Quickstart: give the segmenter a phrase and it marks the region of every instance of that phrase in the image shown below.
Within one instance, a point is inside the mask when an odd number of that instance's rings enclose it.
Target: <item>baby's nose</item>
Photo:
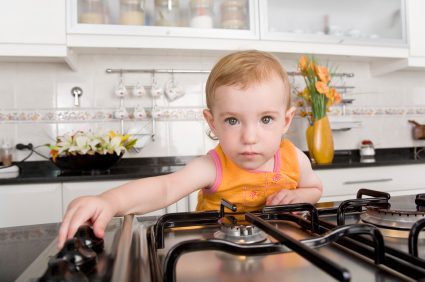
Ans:
[[[258,138],[258,132],[256,127],[254,126],[246,126],[243,128],[242,135],[242,142],[245,144],[253,144],[257,142]]]

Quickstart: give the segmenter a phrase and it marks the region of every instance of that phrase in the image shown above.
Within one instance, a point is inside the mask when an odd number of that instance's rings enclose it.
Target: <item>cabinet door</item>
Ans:
[[[11,1],[1,1],[0,6],[0,43],[21,44],[19,43],[34,44],[66,44],[66,39],[65,0],[15,0]]]
[[[185,48],[190,49],[199,48],[212,49],[219,48],[204,40],[207,39],[259,39],[258,6],[257,0],[243,0],[227,1],[223,0],[211,1],[172,0],[168,1],[147,0],[141,1],[143,9],[136,5],[130,7],[126,1],[110,0],[96,2],[103,4],[96,6],[88,6],[85,0],[70,0],[67,7],[68,19],[68,42],[71,47],[113,47],[124,47],[133,48],[137,47],[156,48]],[[226,5],[233,4],[226,9]],[[141,2],[136,0],[132,3]]]
[[[106,191],[110,189],[124,184],[129,181],[94,181],[92,182],[65,183],[63,183],[63,212],[65,213],[67,207],[72,200],[78,197],[82,196],[93,195],[97,195]],[[166,209],[161,209],[156,211],[146,214],[146,216],[155,215],[161,215],[166,213]],[[167,210],[168,212],[174,212],[173,207],[168,207]]]
[[[61,193],[61,184],[33,184],[29,185],[0,185],[0,228],[5,227],[38,224],[60,222],[62,218],[62,212],[61,208],[62,204]]]
[[[261,39],[302,42],[311,42],[341,44],[406,46],[405,25],[405,14],[404,1],[398,0],[366,0],[350,1],[328,0],[317,1],[313,0],[269,0],[260,2],[260,13]]]
[[[425,179],[421,175],[425,169],[425,164],[417,164],[413,165],[388,166],[374,167],[353,168],[345,169],[331,169],[315,170],[322,181],[324,189],[323,195],[320,201],[341,200],[355,198],[357,191],[362,188],[366,188],[380,191],[387,192],[394,196],[399,195],[405,195],[423,193],[425,192]]]
[[[408,24],[409,38],[410,56],[419,57],[425,57],[425,20],[424,16],[425,6],[425,1],[421,0],[408,0],[407,5],[407,18]]]

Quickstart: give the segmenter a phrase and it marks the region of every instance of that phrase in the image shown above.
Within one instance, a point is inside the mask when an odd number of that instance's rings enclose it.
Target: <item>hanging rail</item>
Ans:
[[[342,72],[344,73],[331,73],[331,76],[336,77],[346,77],[350,78],[354,77],[354,73],[348,73]],[[286,73],[290,76],[300,76],[303,74],[300,72],[294,71],[290,71]]]
[[[107,70],[106,68],[106,73],[119,73],[121,74],[126,73],[210,73],[210,71],[206,70],[192,70],[172,69],[112,69],[108,68]]]
[[[106,68],[106,73],[121,73],[119,74],[128,73],[210,73],[210,71],[208,70],[194,70],[172,69],[114,69],[108,68],[107,70]],[[345,73],[332,73],[331,75],[335,77],[350,77],[348,78],[354,77],[354,73],[347,73],[343,72]],[[292,71],[286,73],[289,75],[292,76],[298,76],[302,75],[300,72]]]

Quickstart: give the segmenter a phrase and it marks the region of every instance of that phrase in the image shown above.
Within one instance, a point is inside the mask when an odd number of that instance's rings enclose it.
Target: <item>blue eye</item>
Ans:
[[[235,125],[239,122],[238,121],[236,118],[232,117],[228,118],[226,118],[225,121],[227,123],[230,125]]]
[[[271,116],[265,116],[261,118],[262,123],[267,124],[271,123],[273,119]]]

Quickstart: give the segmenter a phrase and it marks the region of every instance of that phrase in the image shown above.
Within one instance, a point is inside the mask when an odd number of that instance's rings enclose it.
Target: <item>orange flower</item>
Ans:
[[[52,156],[53,163],[55,161],[57,157],[59,152],[56,150],[51,149],[50,152],[50,153]]]
[[[300,72],[304,74],[307,73],[307,66],[309,62],[309,60],[307,56],[304,55],[300,57],[298,65]]]
[[[341,102],[341,95],[337,92],[335,91],[334,99],[334,103],[337,104]]]
[[[341,101],[341,97],[339,93],[337,92],[335,88],[330,88],[329,93],[329,95],[326,95],[328,99],[327,103],[326,104],[327,108],[328,108],[334,104],[337,104]]]
[[[341,100],[341,96],[337,93],[335,88],[330,87],[331,81],[331,74],[327,67],[322,66],[318,64],[314,57],[309,57],[303,54],[298,61],[298,68],[304,79],[306,86],[304,90],[298,93],[298,97],[302,98],[306,104],[303,109],[303,111],[307,111],[305,106],[310,106],[311,112],[308,112],[307,116],[311,116],[310,120],[318,120],[322,118],[333,104],[337,103]]]
[[[327,84],[321,81],[317,81],[315,84],[315,86],[317,90],[320,94],[326,94],[324,95],[328,96],[329,90],[329,88]]]
[[[316,74],[320,81],[325,82],[323,83],[328,84],[330,80],[330,77],[328,69],[325,67],[320,66],[316,66],[315,70]]]

